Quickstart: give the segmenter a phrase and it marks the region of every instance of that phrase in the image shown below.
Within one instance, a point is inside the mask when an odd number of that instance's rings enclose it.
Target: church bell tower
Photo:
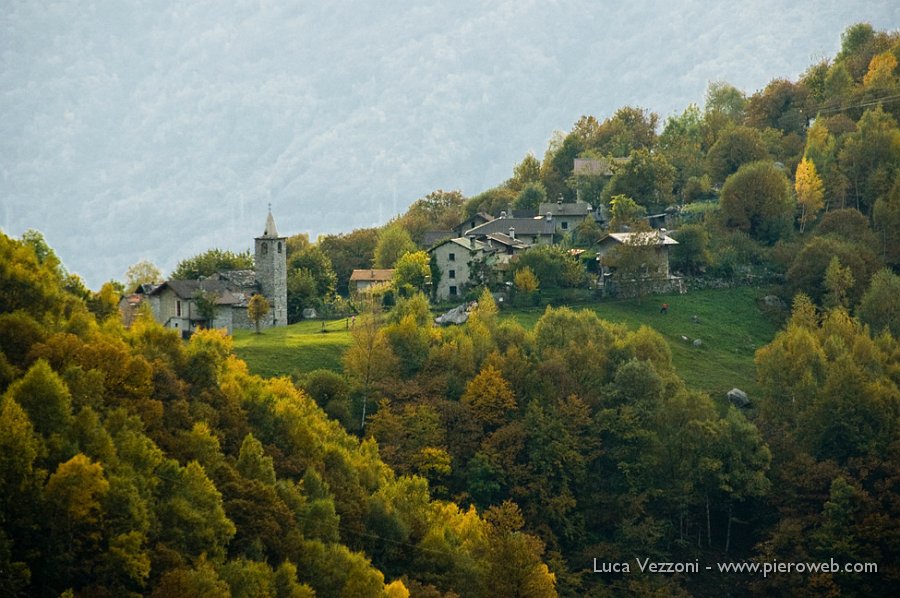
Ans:
[[[268,300],[271,306],[269,321],[271,326],[287,326],[286,238],[278,235],[270,206],[263,234],[255,239],[255,264],[256,278],[263,294]]]

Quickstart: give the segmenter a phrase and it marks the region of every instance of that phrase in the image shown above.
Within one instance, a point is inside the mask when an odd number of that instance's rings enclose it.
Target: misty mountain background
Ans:
[[[605,119],[621,106],[634,104],[668,116],[702,100],[709,81],[725,80],[751,94],[776,77],[796,78],[811,64],[836,54],[845,27],[863,20],[882,30],[900,25],[900,5],[895,0],[761,1],[742,3],[683,0],[670,2],[530,1],[381,2],[59,0],[51,3],[5,1],[0,9],[0,229],[17,236],[30,227],[40,230],[71,272],[78,272],[93,289],[109,278],[122,279],[128,265],[147,258],[168,272],[181,260],[213,247],[243,251],[262,230],[270,201],[281,234],[338,232],[381,224],[433,189],[459,189],[469,197],[504,181],[529,150],[541,159],[554,129],[568,130],[583,113]]]

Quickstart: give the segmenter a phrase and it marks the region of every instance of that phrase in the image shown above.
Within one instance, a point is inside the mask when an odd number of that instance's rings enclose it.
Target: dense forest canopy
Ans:
[[[316,370],[288,378],[260,379],[233,355],[230,338],[204,330],[185,343],[144,314],[127,330],[120,324],[113,283],[93,293],[66,270],[38,232],[0,242],[0,589],[14,595],[422,596],[779,595],[888,595],[900,580],[900,304],[900,99],[900,35],[859,24],[844,32],[838,56],[812,66],[798,81],[776,80],[750,97],[727,83],[711,84],[705,102],[663,122],[649,110],[626,106],[602,122],[588,115],[554,139],[543,158],[526,155],[507,181],[474,197],[436,190],[383,228],[287,242],[291,312],[341,303],[352,269],[396,266],[403,275],[395,306],[363,301],[340,371]],[[760,394],[748,411],[687,387],[676,370],[668,342],[649,326],[632,330],[569,307],[548,307],[531,330],[502,317],[489,289],[471,288],[478,305],[464,327],[436,328],[422,282],[428,266],[417,246],[430,228],[449,228],[467,216],[531,207],[550,197],[610,210],[614,226],[640,227],[647,215],[667,210],[680,220],[672,266],[684,274],[718,280],[764,279],[791,305],[781,332],[755,355]],[[528,297],[552,287],[583,287],[591,274],[566,249],[594,244],[599,231],[581,230],[554,247],[531,250],[508,270],[509,284]],[[762,575],[657,575],[636,571],[635,558],[664,562],[808,562],[877,563],[879,572]],[[210,252],[182,262],[180,275],[234,263],[245,267],[247,256]],[[574,173],[576,157],[610,164],[608,175]],[[632,563],[632,573],[594,571],[594,561]]]

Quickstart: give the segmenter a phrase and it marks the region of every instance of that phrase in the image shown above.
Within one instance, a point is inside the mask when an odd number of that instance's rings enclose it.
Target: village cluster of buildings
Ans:
[[[287,284],[286,237],[280,236],[270,209],[262,235],[255,238],[255,269],[222,271],[198,280],[169,280],[160,284],[144,285],[122,298],[120,308],[127,324],[142,304],[148,305],[155,319],[165,327],[179,330],[186,337],[200,327],[224,328],[230,333],[235,329],[256,327],[247,310],[253,295],[262,294],[268,301],[271,309],[260,323],[261,327],[287,326]],[[451,230],[428,231],[424,236],[423,243],[441,273],[432,292],[437,301],[453,301],[463,296],[468,289],[486,282],[484,274],[502,273],[514,258],[534,247],[556,245],[589,219],[604,228],[609,218],[579,198],[574,204],[559,201],[541,203],[536,215],[502,212],[498,218],[482,212],[465,219]],[[600,284],[610,273],[610,266],[604,258],[618,246],[637,243],[647,249],[646,275],[658,280],[670,279],[668,251],[676,242],[660,228],[654,231],[609,233],[595,246]],[[393,277],[393,269],[359,269],[352,272],[348,290],[352,294],[365,292],[375,286],[389,284]],[[611,171],[609,162],[593,160],[575,160],[575,174],[609,176]]]
[[[477,213],[449,231],[431,231],[425,234],[423,242],[441,274],[432,290],[436,301],[452,301],[464,295],[468,288],[482,284],[484,272],[502,272],[509,267],[510,260],[533,247],[555,245],[589,219],[601,226],[606,226],[606,216],[594,210],[590,204],[581,200],[567,203],[560,201],[540,204],[537,216],[520,215],[503,212],[496,218],[486,213]],[[646,272],[655,279],[670,279],[668,249],[678,243],[667,234],[664,227],[651,232],[610,233],[597,244],[596,251],[600,280],[610,273],[610,265],[602,259],[617,247],[628,244],[637,244],[647,248],[649,257]],[[350,281],[350,291],[357,293],[391,281],[393,274],[392,269],[360,269],[353,271]]]

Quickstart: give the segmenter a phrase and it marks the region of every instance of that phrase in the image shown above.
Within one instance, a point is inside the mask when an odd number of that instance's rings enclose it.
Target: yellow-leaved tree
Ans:
[[[801,234],[805,229],[806,224],[817,216],[824,206],[824,186],[817,172],[814,162],[804,157],[797,167],[795,178],[795,188],[798,204],[802,207],[799,219]]]

